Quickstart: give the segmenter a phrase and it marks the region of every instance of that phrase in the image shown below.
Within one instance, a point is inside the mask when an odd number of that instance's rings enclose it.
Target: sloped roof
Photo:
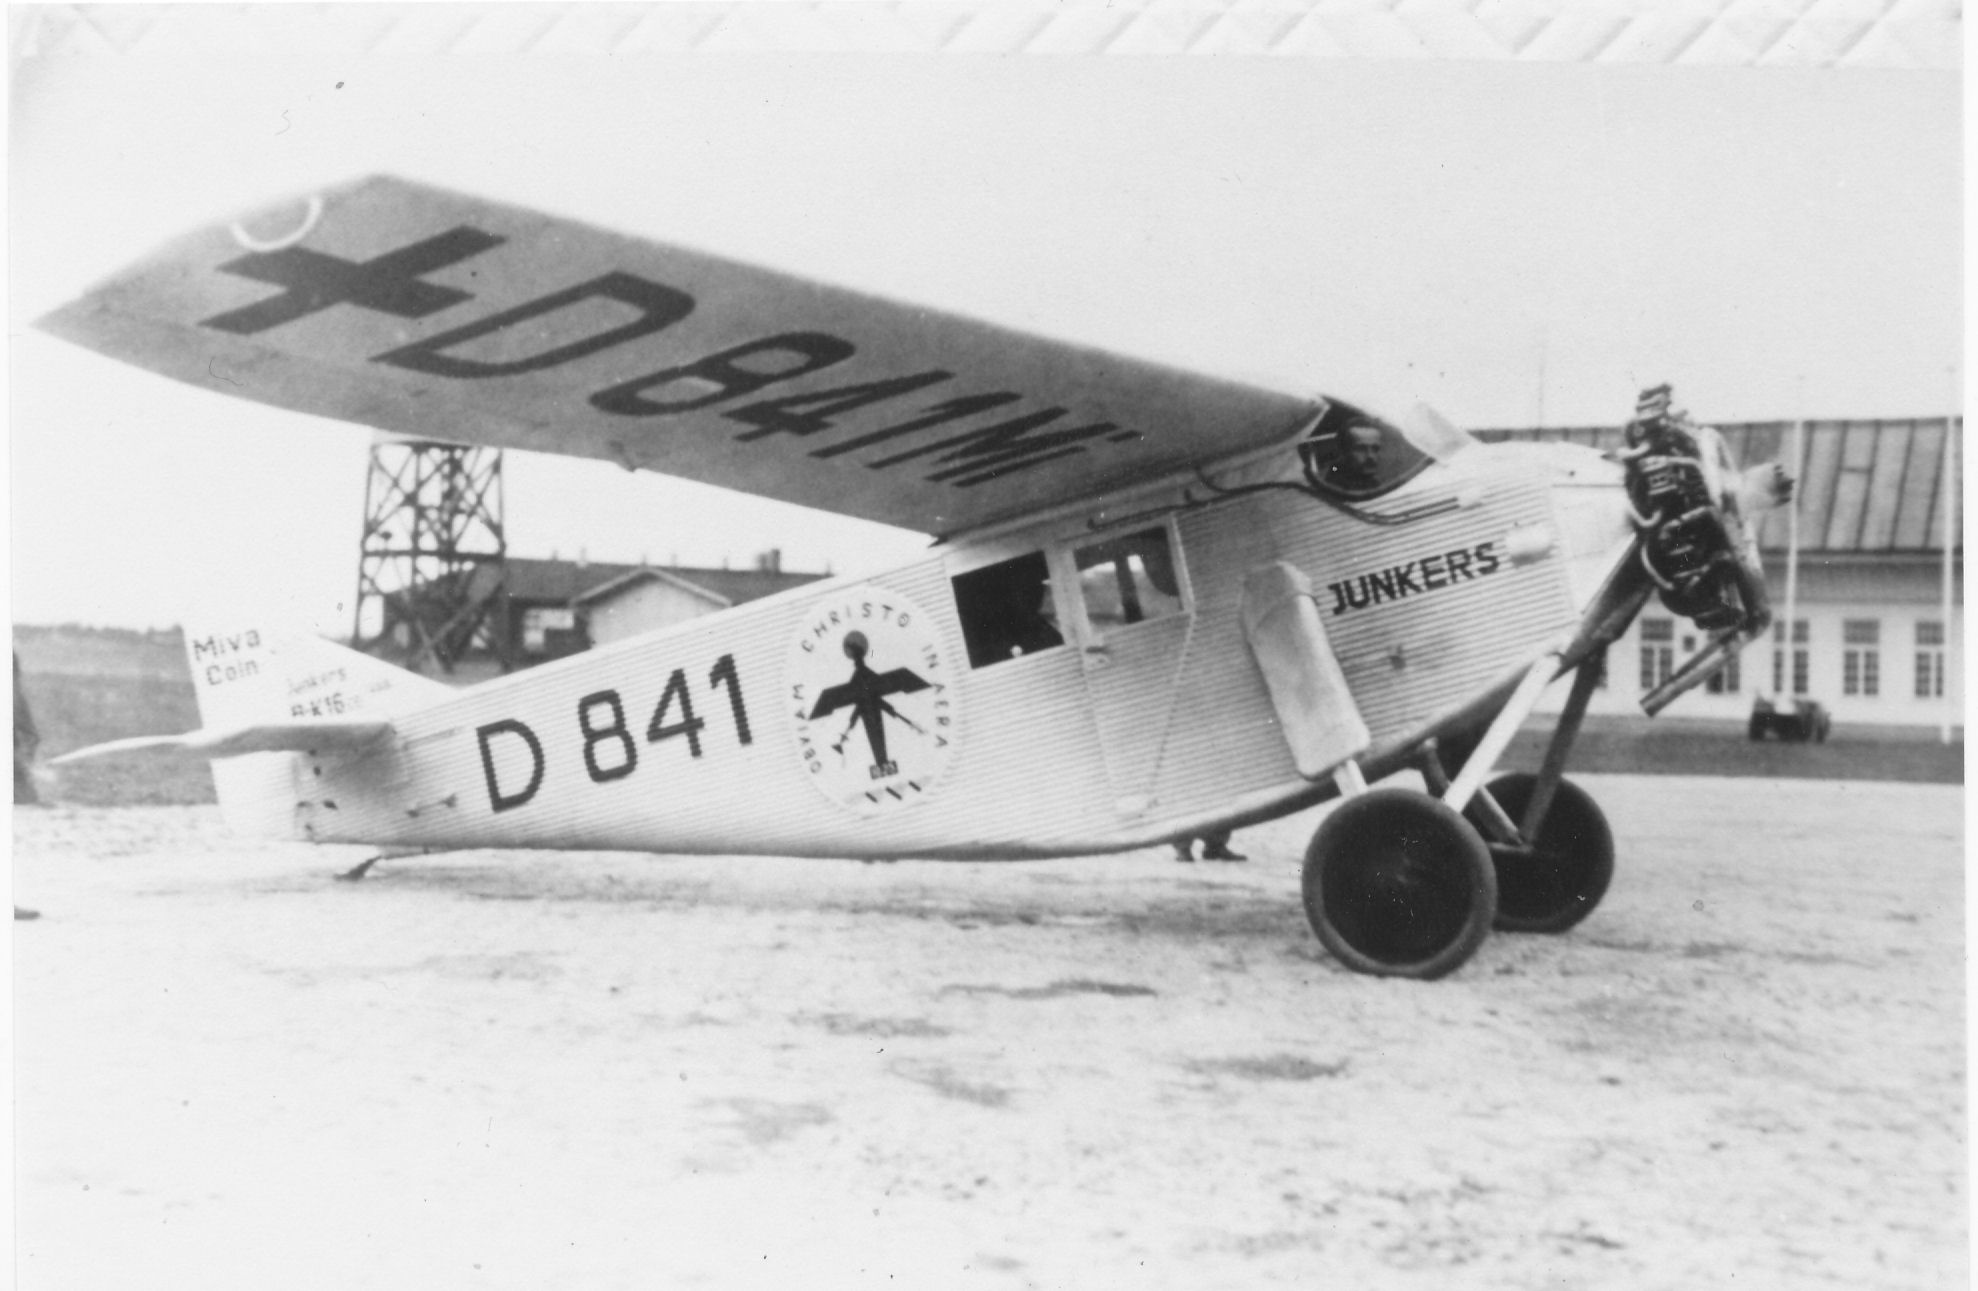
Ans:
[[[822,578],[823,574],[762,569],[705,569],[692,567],[654,566],[599,562],[578,562],[510,556],[506,561],[506,591],[510,600],[565,605],[584,598],[611,584],[645,573],[657,573],[707,592],[732,605],[764,597]]]
[[[739,604],[771,595],[824,578],[826,574],[783,570],[737,569],[711,569],[690,567],[656,566],[660,570],[679,579],[714,593],[732,604]]]
[[[637,571],[641,566],[598,562],[578,562],[509,556],[505,562],[505,589],[510,599],[535,602],[567,603],[593,589]]]
[[[619,595],[637,583],[651,582],[670,586],[719,608],[730,607],[733,603],[717,593],[666,570],[650,567],[634,569],[630,572],[590,588],[573,599],[574,604],[592,603]]]
[[[1802,552],[1879,553],[1941,551],[1944,439],[1947,423],[1944,418],[1807,421],[1800,470],[1796,472],[1800,546]],[[1747,465],[1785,458],[1791,451],[1793,422],[1787,421],[1717,424],[1735,460]],[[1474,432],[1481,440],[1559,440],[1586,444],[1604,450],[1622,446],[1622,427],[1591,427],[1498,429]],[[1787,546],[1789,518],[1784,508],[1766,514],[1759,533],[1762,548],[1783,551]],[[1959,515],[1955,544],[1961,551],[1963,523]],[[1962,492],[1962,454],[1954,486]],[[1961,436],[1961,418],[1947,421]]]

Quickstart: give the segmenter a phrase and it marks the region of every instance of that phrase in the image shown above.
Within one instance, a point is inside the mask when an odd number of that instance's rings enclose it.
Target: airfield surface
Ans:
[[[1456,977],[1428,985],[1352,976],[1324,955],[1298,908],[1298,865],[1315,813],[1238,835],[1250,864],[1181,866],[1161,852],[1008,866],[481,852],[391,864],[356,885],[327,880],[364,852],[235,841],[210,808],[15,810],[15,900],[43,917],[15,925],[18,1285],[23,1288],[879,1287],[1924,1288],[1966,1285],[1961,788],[1941,785],[1587,776],[1621,843],[1618,877],[1603,909],[1563,938],[1494,936]]]

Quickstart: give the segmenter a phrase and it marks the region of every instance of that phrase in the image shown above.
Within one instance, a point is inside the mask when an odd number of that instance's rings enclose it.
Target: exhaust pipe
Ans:
[[[1650,717],[1657,715],[1677,698],[1707,681],[1727,664],[1748,643],[1763,632],[1763,623],[1753,628],[1728,630],[1715,637],[1707,647],[1688,660],[1671,677],[1644,696],[1639,703]]]

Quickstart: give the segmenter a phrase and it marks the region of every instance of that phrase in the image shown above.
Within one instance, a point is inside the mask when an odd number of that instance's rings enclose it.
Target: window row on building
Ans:
[[[1844,696],[1869,698],[1883,695],[1883,620],[1879,618],[1848,618],[1841,620],[1841,692]],[[1945,694],[1946,656],[1944,624],[1941,619],[1916,619],[1910,623],[1910,693],[1917,699],[1939,699]],[[1639,622],[1639,687],[1644,693],[1669,680],[1680,661],[1677,649],[1676,619],[1646,615]],[[1798,697],[1809,694],[1812,631],[1809,619],[1794,620],[1789,666],[1784,623],[1774,622],[1772,633],[1770,692],[1786,692],[1787,670],[1790,665],[1790,693]],[[1735,657],[1705,684],[1707,694],[1735,694],[1742,691],[1741,658]],[[1697,647],[1693,636],[1683,640],[1682,659]]]

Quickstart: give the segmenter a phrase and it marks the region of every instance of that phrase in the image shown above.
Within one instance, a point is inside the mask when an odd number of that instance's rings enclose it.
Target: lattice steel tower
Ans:
[[[507,634],[498,614],[505,600],[505,550],[501,451],[493,449],[379,438],[371,448],[353,633],[355,647],[421,671],[453,672],[455,664],[473,652],[491,659],[505,672],[509,666]]]

